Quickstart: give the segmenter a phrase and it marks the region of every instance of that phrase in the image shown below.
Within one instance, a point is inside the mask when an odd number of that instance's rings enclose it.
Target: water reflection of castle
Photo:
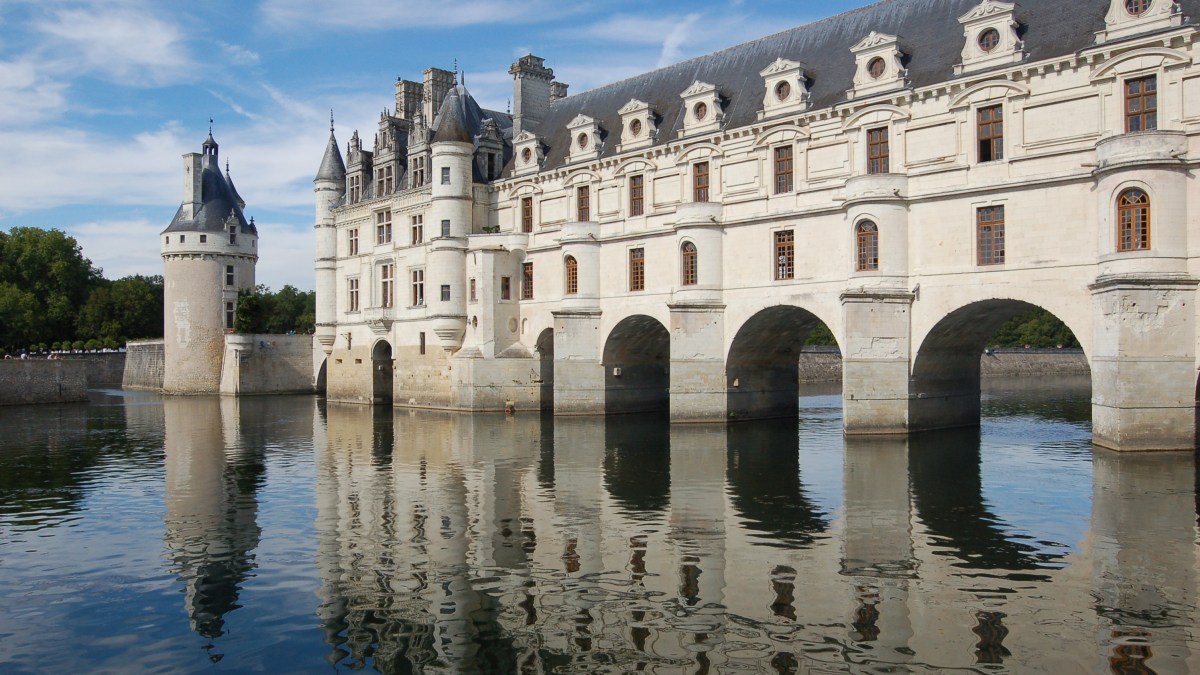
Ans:
[[[333,660],[350,664],[372,662],[378,670],[542,672],[600,667],[655,672],[715,672],[743,664],[778,673],[869,670],[877,666],[937,668],[984,666],[1004,672],[1183,672],[1200,661],[1188,648],[1185,626],[1195,622],[1194,521],[1194,471],[1180,474],[1181,458],[1117,458],[1097,454],[1092,530],[1075,552],[1065,556],[1033,545],[1014,533],[985,503],[979,472],[978,437],[959,439],[966,447],[936,448],[918,439],[847,440],[840,510],[807,499],[804,451],[771,452],[780,442],[762,427],[704,428],[565,418],[543,425],[537,418],[418,414],[331,405],[317,441],[322,620]],[[1097,607],[1096,612],[1067,615],[1063,607]],[[773,434],[797,436],[786,424]]]

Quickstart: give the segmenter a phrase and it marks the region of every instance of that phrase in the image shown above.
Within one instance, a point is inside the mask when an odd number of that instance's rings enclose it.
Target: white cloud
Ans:
[[[154,16],[144,8],[122,7],[108,8],[100,9],[67,9],[53,12],[51,17],[34,23],[33,28],[44,36],[45,40],[39,51],[56,72],[64,73],[95,72],[117,80],[126,85],[143,86],[160,85],[190,77],[190,63],[183,35],[177,26]]]
[[[258,248],[260,257],[256,269],[256,281],[276,291],[289,284],[303,291],[312,290],[314,285],[315,236],[312,227],[301,227],[275,222],[256,222],[259,238]]]
[[[67,102],[66,93],[69,87],[64,83],[43,77],[36,66],[26,61],[0,61],[0,101],[10,102],[0,106],[0,125],[14,125],[35,122],[43,123],[48,119],[57,117],[62,114]]]
[[[142,218],[93,221],[67,227],[63,229],[78,241],[85,256],[96,266],[102,268],[105,278],[112,280],[135,274],[154,275],[162,273],[158,233],[165,229],[167,223],[155,222]]]
[[[685,53],[685,46],[689,46],[689,41],[692,37],[694,27],[701,18],[700,14],[694,13],[686,16],[673,27],[664,38],[656,67],[662,67],[677,62],[682,59]]]
[[[376,31],[408,28],[453,27],[488,24],[507,24],[532,21],[545,21],[577,13],[585,9],[586,3],[565,3],[554,0],[463,0],[451,6],[429,2],[401,2],[373,3],[367,13],[348,11],[344,5],[323,0],[265,0],[261,8],[265,22],[276,29],[283,30],[311,29],[315,27],[362,31]]]
[[[240,46],[221,42],[219,44],[231,63],[238,65],[257,65],[261,59],[258,53]]]

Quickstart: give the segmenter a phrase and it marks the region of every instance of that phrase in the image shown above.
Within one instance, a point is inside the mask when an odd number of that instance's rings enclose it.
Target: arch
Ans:
[[[540,397],[540,408],[544,411],[553,410],[554,396],[554,328],[546,328],[540,332],[535,344],[535,348],[539,361]]]
[[[386,340],[379,340],[372,346],[371,355],[372,385],[372,403],[382,405],[390,405],[393,399],[393,352],[391,344]]]
[[[589,184],[601,181],[601,176],[597,173],[589,169],[577,169],[563,179],[562,184],[565,187],[573,187],[578,185]]]
[[[879,233],[877,224],[870,220],[864,220],[855,225],[855,270],[859,272],[874,271],[879,270]]]
[[[988,80],[968,87],[957,94],[951,99],[948,109],[953,110],[970,105],[975,102],[993,101],[1020,96],[1027,96],[1030,92],[1029,88],[1020,84],[1004,80]],[[993,88],[1000,91],[991,91]],[[976,97],[983,92],[984,95]]]
[[[1187,62],[1191,59],[1177,50],[1161,47],[1148,47],[1124,53],[1108,61],[1094,71],[1090,78],[1093,82],[1122,73],[1128,73],[1158,69],[1170,64]]]
[[[605,383],[605,411],[609,414],[641,412],[666,412],[669,408],[670,370],[670,333],[658,319],[645,315],[632,315],[621,320],[609,334],[604,344],[603,359]]]
[[[899,107],[888,104],[879,104],[865,108],[848,117],[843,124],[843,130],[848,131],[869,124],[877,124],[899,119],[906,120],[911,118],[911,114]]]
[[[799,307],[788,305],[776,305],[761,310],[749,318],[738,330],[730,346],[726,364],[727,408],[731,419],[749,419],[775,417],[795,417],[799,411],[799,361],[802,348],[810,333],[824,323],[815,314]]]
[[[525,196],[536,196],[540,195],[545,191],[537,184],[530,180],[525,180],[514,185],[509,188],[506,194],[506,198],[510,200]]]
[[[613,170],[614,177],[623,177],[627,172],[634,171],[649,173],[653,173],[656,168],[652,162],[640,157],[634,157],[624,161]]]
[[[723,151],[718,145],[706,142],[702,142],[688,148],[678,155],[676,159],[676,165],[683,165],[706,158],[719,158],[723,155]]]
[[[1151,249],[1151,200],[1147,191],[1139,187],[1128,187],[1118,194],[1116,202],[1117,218],[1117,252],[1124,252]]]
[[[978,426],[980,419],[980,383],[981,359],[988,342],[1007,321],[1028,310],[1046,308],[1021,300],[1005,298],[980,300],[951,311],[935,324],[924,337],[915,353],[909,384],[909,431]],[[1067,328],[1077,332],[1068,323]]]
[[[755,143],[755,148],[761,148],[785,142],[794,143],[802,141],[809,140],[810,136],[806,130],[798,125],[794,124],[788,124],[761,131]]]
[[[680,247],[680,267],[681,273],[680,282],[682,286],[690,286],[698,284],[698,250],[694,243],[690,241],[684,241]]]

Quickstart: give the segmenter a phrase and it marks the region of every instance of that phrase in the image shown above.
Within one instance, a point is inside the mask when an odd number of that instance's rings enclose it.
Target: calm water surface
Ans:
[[[1092,450],[1087,381],[989,384],[983,428],[900,439],[842,439],[839,396],[809,391],[799,421],[673,427],[658,418],[575,419],[422,413],[333,405],[309,397],[171,398],[117,391],[96,392],[90,404],[0,409],[0,672],[380,671],[430,673],[812,673],[854,672],[1199,673],[1196,460],[1192,453],[1134,456]]]

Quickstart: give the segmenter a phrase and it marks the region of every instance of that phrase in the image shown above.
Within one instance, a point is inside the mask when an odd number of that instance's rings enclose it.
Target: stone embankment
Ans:
[[[1090,375],[1089,365],[1083,352],[1078,349],[1041,349],[996,348],[985,351],[981,356],[981,377],[1018,377],[1051,374]],[[800,382],[824,382],[841,381],[842,367],[840,354],[836,347],[805,347],[800,356],[799,377]]]
[[[163,388],[164,374],[164,344],[162,339],[131,342],[127,344],[127,356],[123,376],[119,379],[123,388],[134,390],[159,391]]]

